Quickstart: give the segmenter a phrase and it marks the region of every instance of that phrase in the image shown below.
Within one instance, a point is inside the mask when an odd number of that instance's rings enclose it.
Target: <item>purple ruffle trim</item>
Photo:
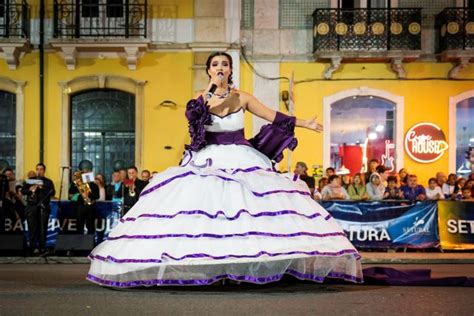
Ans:
[[[248,141],[253,145],[253,147],[267,156],[271,160],[275,162],[280,162],[283,158],[283,151],[287,148],[293,151],[297,146],[297,140],[294,135],[294,131],[296,124],[296,117],[288,116],[280,112],[276,112],[275,119],[272,124],[268,124],[263,126],[258,134],[253,138]]]
[[[185,115],[188,120],[189,133],[191,138],[191,144],[185,146],[185,150],[198,151],[206,146],[205,131],[205,125],[212,125],[212,118],[209,109],[202,96],[198,97],[200,98],[190,100],[187,104],[186,108]]]
[[[227,216],[224,211],[220,210],[213,214],[210,213],[203,210],[198,210],[180,211],[173,214],[142,214],[136,217],[129,217],[120,219],[121,222],[131,221],[135,221],[139,218],[157,218],[172,219],[180,215],[203,215],[211,219],[217,219],[221,215],[226,219],[230,221],[237,220],[243,214],[247,214],[252,217],[272,216],[291,215],[295,215],[304,217],[308,219],[313,219],[322,215],[317,212],[310,215],[306,215],[293,210],[270,211],[266,211],[253,214],[247,210],[241,209],[233,216]],[[332,218],[329,214],[325,219]]]
[[[286,273],[301,280],[309,280],[321,283],[327,278],[335,278],[353,282],[356,283],[362,283],[363,279],[359,277],[347,274],[335,272],[331,272],[324,276],[319,276],[312,274],[307,274],[291,269],[287,269],[284,273],[273,275],[272,276],[258,277],[245,275],[223,274],[207,279],[181,280],[167,280],[161,279],[139,280],[124,282],[113,281],[100,278],[91,274],[87,274],[87,279],[101,285],[126,288],[131,287],[145,286],[162,285],[208,285],[223,279],[228,279],[236,281],[241,281],[258,284],[262,284],[279,281]]]
[[[345,233],[341,232],[321,233],[323,234],[307,232],[287,233],[274,233],[255,231],[250,231],[244,233],[222,234],[207,233],[193,234],[168,234],[146,235],[129,235],[109,236],[107,240],[111,241],[123,239],[153,239],[176,238],[213,238],[220,239],[224,238],[241,237],[253,236],[274,237],[282,238],[299,237],[303,236],[308,237],[313,237],[320,238],[329,237],[346,236]]]
[[[191,258],[207,258],[215,260],[220,260],[232,258],[234,259],[245,258],[257,258],[266,255],[270,257],[273,257],[299,254],[311,256],[338,256],[348,254],[354,254],[358,260],[361,257],[355,249],[344,249],[337,252],[329,252],[311,251],[307,252],[303,251],[295,251],[274,253],[270,253],[266,251],[261,251],[254,255],[240,255],[232,254],[220,256],[215,256],[208,254],[202,253],[188,254],[181,257],[174,257],[167,253],[162,253],[161,257],[163,258],[166,257],[172,260],[176,261],[180,261]],[[97,260],[106,262],[123,263],[163,263],[163,259],[134,259],[130,258],[122,259],[118,259],[111,256],[103,257],[104,256],[90,254],[88,258],[92,260]]]
[[[157,184],[150,188],[141,192],[140,198],[160,188],[176,179],[186,177],[190,175],[197,175],[197,174],[192,171],[188,171],[188,172],[175,176]],[[261,192],[249,191],[253,194],[258,197],[262,197],[267,195],[279,193],[286,193],[290,194],[294,193],[309,196],[311,195],[310,192],[298,190],[273,190],[271,191]],[[238,183],[240,181],[230,178],[219,175],[209,174],[207,175],[198,175],[202,177],[214,176],[221,179],[225,181],[236,182]]]

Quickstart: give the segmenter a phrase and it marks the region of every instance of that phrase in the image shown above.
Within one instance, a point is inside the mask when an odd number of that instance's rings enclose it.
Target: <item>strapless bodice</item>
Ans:
[[[212,120],[212,124],[205,126],[206,131],[211,132],[217,132],[236,131],[244,128],[244,112],[243,108],[241,108],[224,116],[220,116],[211,113]]]

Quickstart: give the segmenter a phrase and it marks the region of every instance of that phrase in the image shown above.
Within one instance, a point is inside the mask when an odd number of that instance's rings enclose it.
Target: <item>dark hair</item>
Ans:
[[[397,179],[396,176],[388,176],[387,178],[387,182],[393,182],[397,183]]]
[[[332,175],[328,178],[328,182],[330,183],[335,179],[340,177],[337,175]]]
[[[335,172],[335,169],[333,167],[329,167],[327,168],[326,169],[326,174],[327,172],[327,171],[331,171]]]
[[[437,180],[433,177],[428,180],[428,184],[432,181],[436,182],[437,184]]]
[[[133,169],[137,172],[138,172],[138,170],[136,166],[130,166],[126,169],[128,170]]]
[[[415,174],[410,174],[407,176],[407,180],[409,178],[417,178],[417,175]]]
[[[210,78],[208,71],[210,68],[212,59],[217,56],[225,56],[229,61],[231,72],[231,73],[228,78],[228,83],[229,85],[233,84],[232,78],[233,62],[231,55],[227,54],[229,53],[221,52],[215,52],[210,54],[206,62],[206,72],[209,78]]]
[[[361,184],[364,185],[365,183],[365,178],[362,173],[358,172],[360,173],[356,173],[353,177],[353,181],[356,177],[359,177],[361,180]]]
[[[380,174],[384,173],[387,169],[385,166],[381,165],[380,165],[376,167],[376,172]]]
[[[149,170],[145,169],[146,170],[142,170],[142,174],[145,172],[149,174],[151,174]]]
[[[8,167],[3,170],[3,174],[4,174],[8,171],[14,172],[12,168]]]
[[[327,182],[328,182],[328,178],[326,177],[321,177],[318,182],[318,186],[321,186],[322,183],[326,181]]]
[[[39,163],[35,166],[38,167],[40,166],[43,167],[43,168],[46,172],[46,168],[45,164],[41,163]]]

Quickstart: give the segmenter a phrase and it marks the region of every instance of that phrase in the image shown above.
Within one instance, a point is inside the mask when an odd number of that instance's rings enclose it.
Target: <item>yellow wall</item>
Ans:
[[[140,61],[136,71],[128,70],[124,59],[78,59],[75,71],[68,71],[63,60],[57,53],[47,53],[45,60],[45,133],[44,161],[48,168],[47,173],[55,182],[58,188],[59,179],[61,127],[60,88],[58,82],[71,80],[78,77],[103,73],[147,81],[144,91],[144,120],[143,167],[159,171],[178,163],[182,155],[184,144],[190,142],[187,133],[187,124],[184,116],[185,104],[192,96],[192,68],[193,60],[191,52],[175,53],[147,53]],[[38,53],[32,53],[25,56],[17,70],[13,71],[8,70],[5,62],[0,63],[0,75],[15,80],[26,80],[25,93],[25,140],[24,171],[32,170],[39,159],[39,79]],[[176,109],[160,107],[159,104],[164,100],[172,100],[178,104]],[[163,149],[167,145],[173,146],[171,150]],[[18,179],[25,175],[17,175]]]
[[[342,69],[334,74],[333,79],[344,79],[343,81],[325,80],[297,84],[294,89],[295,99],[295,115],[300,118],[309,118],[313,115],[318,115],[322,124],[323,120],[323,98],[339,92],[364,86],[371,88],[383,90],[396,95],[403,96],[405,101],[404,126],[403,136],[416,123],[427,121],[440,125],[448,140],[449,136],[449,119],[448,115],[449,97],[454,96],[474,88],[474,65],[472,64],[461,72],[460,78],[473,79],[472,81],[424,80],[361,80],[357,78],[378,78],[395,79],[395,75],[390,71],[388,64],[368,64],[343,64]],[[307,130],[298,129],[296,133],[299,141],[299,145],[292,157],[293,163],[300,160],[306,161],[309,165],[323,163],[323,141],[322,134],[317,134]],[[404,153],[404,165],[409,171],[418,175],[420,183],[426,184],[427,180],[438,171],[448,172],[448,153],[447,150],[438,161],[428,164],[421,164],[414,161]],[[321,79],[322,75],[328,64],[299,62],[301,63],[281,63],[281,76],[290,76],[294,70],[295,81],[313,78]],[[447,77],[448,72],[452,65],[447,63],[409,63],[404,66],[410,79],[429,77]],[[288,83],[281,83],[281,90],[288,90]]]

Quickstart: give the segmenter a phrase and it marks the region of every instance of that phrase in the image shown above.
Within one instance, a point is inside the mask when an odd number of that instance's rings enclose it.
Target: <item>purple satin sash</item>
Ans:
[[[234,131],[218,132],[210,132],[206,131],[205,138],[207,144],[226,145],[232,144],[252,146],[249,141],[245,139],[244,133],[244,129]]]

